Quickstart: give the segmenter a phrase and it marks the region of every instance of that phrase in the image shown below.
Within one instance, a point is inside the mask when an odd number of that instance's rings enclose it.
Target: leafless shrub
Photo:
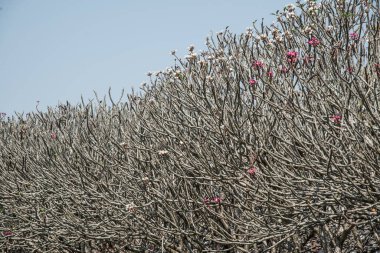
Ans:
[[[112,101],[109,107],[105,100],[74,106],[65,103],[54,109],[0,121],[0,186],[1,207],[0,214],[1,248],[9,252],[323,252],[379,252],[379,161],[380,157],[379,132],[380,26],[379,19],[380,1],[338,0],[317,2],[309,1],[288,6],[276,15],[278,22],[270,26],[255,26],[238,36],[226,30],[207,40],[208,50],[197,54],[192,46],[186,59],[177,58],[176,66],[151,76],[151,84],[143,86],[143,94],[129,93],[128,102]]]

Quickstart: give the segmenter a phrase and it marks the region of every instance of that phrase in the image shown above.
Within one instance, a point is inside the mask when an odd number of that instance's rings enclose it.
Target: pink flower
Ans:
[[[14,235],[15,234],[11,231],[3,231],[2,234],[4,237],[10,237]]]
[[[207,197],[204,198],[204,203],[209,206],[210,203],[219,204],[220,204],[222,200],[221,198],[216,196],[216,197],[211,198],[211,199]]]
[[[353,32],[349,34],[351,40],[356,40],[354,41],[359,40],[359,34],[355,33],[357,32]]]
[[[273,78],[273,74],[274,75],[272,71],[270,69],[267,73],[267,75],[269,78]]]
[[[260,61],[258,61],[258,60],[254,62],[253,65],[256,69],[262,69],[264,67],[264,63]]]
[[[336,124],[340,124],[342,119],[342,116],[338,115],[333,115],[329,118]]]
[[[353,73],[354,69],[353,67],[348,67],[347,70],[348,73],[351,74]]]
[[[51,139],[55,140],[57,137],[56,133],[52,132],[51,135]]]
[[[253,175],[251,176],[255,175],[256,171],[256,167],[253,166],[251,167],[247,170],[248,174]]]
[[[257,82],[258,81],[254,79],[250,79],[249,82],[250,85],[252,86],[256,84]]]
[[[298,53],[294,51],[291,51],[287,52],[287,57],[290,58],[296,58],[298,55]]]
[[[288,53],[286,54],[288,62],[293,63],[297,62],[298,53],[294,51],[288,51],[290,52],[286,52]]]
[[[317,38],[313,36],[308,42],[308,44],[314,47],[317,47],[320,43],[320,42]]]
[[[213,203],[220,204],[222,200],[220,197],[214,197],[212,201]]]

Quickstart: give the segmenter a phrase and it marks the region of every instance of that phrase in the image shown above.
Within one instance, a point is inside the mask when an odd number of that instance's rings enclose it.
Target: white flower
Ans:
[[[286,7],[287,11],[289,12],[293,12],[295,10],[295,6],[292,4],[288,4]]]
[[[286,36],[284,37],[290,38],[294,37],[293,36],[290,31],[285,31],[284,35]]]
[[[313,31],[312,27],[308,26],[303,30],[303,32],[308,35],[311,35]]]
[[[293,19],[297,17],[297,16],[295,12],[288,12],[286,16],[287,19]]]
[[[125,206],[126,210],[130,212],[134,212],[136,208],[136,206],[133,202],[131,203],[130,203]]]
[[[185,59],[189,60],[193,60],[196,59],[197,55],[196,53],[190,53],[190,54],[185,56]]]
[[[276,36],[275,39],[277,43],[281,43],[283,41],[283,37],[281,36]]]
[[[267,35],[265,34],[261,34],[259,38],[264,41],[267,40]]]
[[[260,40],[260,36],[256,36],[255,39],[256,42],[259,42]]]
[[[167,155],[168,153],[168,151],[166,150],[162,150],[158,151],[158,154],[161,155]]]
[[[272,35],[275,37],[279,32],[280,31],[276,28],[275,27],[272,31]]]
[[[326,29],[329,33],[330,32],[334,30],[334,27],[331,25],[330,25],[326,27]]]

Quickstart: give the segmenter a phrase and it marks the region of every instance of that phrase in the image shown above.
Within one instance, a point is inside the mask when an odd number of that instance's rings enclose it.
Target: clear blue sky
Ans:
[[[35,110],[36,100],[40,101],[39,109],[44,110],[48,106],[54,107],[60,102],[68,101],[73,104],[79,103],[81,94],[87,100],[94,97],[94,90],[101,96],[105,95],[110,86],[115,97],[124,89],[128,91],[133,87],[138,89],[141,83],[147,80],[146,73],[165,69],[173,64],[173,58],[170,54],[171,49],[178,49],[179,56],[183,57],[186,53],[186,48],[193,43],[197,50],[204,48],[205,38],[212,32],[218,32],[229,26],[233,32],[240,33],[250,26],[255,19],[265,18],[265,23],[270,24],[275,18],[269,14],[293,1],[289,0],[138,0],[0,0],[0,75],[0,111],[12,115],[14,111],[26,113]]]

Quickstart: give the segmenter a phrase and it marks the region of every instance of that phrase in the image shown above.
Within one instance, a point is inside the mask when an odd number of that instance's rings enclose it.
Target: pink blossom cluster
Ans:
[[[10,237],[14,235],[15,234],[11,231],[3,231],[2,233],[3,237]]]
[[[264,63],[258,60],[257,60],[253,63],[253,67],[255,67],[257,69],[262,69],[264,67]]]
[[[257,170],[256,167],[252,166],[247,170],[247,173],[252,176],[254,176],[255,175]]]
[[[349,34],[349,36],[351,40],[356,40],[354,41],[359,40],[359,34],[355,32],[353,32]]]
[[[250,79],[249,82],[250,85],[253,86],[257,83],[257,80],[253,79]]]
[[[223,200],[219,197],[218,196],[211,198],[205,197],[204,199],[204,203],[207,205],[211,204],[209,203],[216,204],[220,204],[222,201]]]
[[[318,40],[319,39],[313,36],[308,42],[308,44],[314,47],[317,47],[320,43],[320,41]]]
[[[298,53],[295,51],[288,51],[286,55],[288,62],[292,63],[296,63],[298,59]]]
[[[336,124],[340,124],[342,119],[342,116],[335,114],[336,115],[333,115],[329,118]]]

